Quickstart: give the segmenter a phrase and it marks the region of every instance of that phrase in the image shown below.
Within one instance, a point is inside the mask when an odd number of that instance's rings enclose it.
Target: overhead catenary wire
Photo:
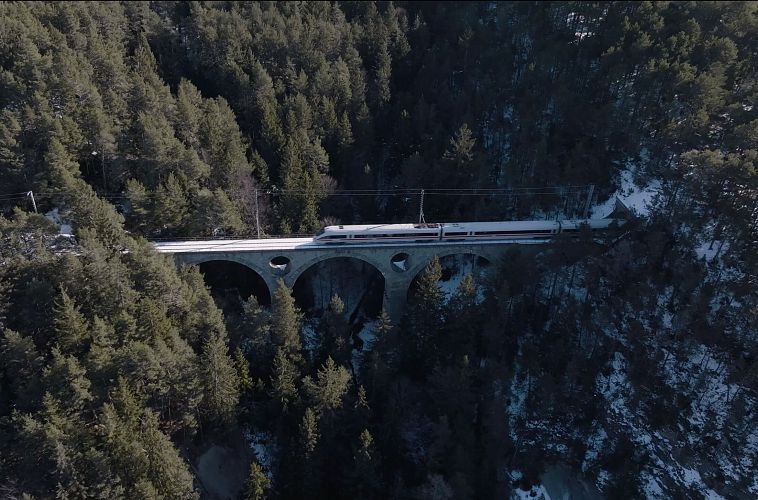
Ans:
[[[564,195],[577,192],[586,192],[589,186],[565,186],[561,187],[501,188],[445,188],[362,190],[315,191],[303,190],[257,190],[259,194],[278,195],[310,195],[333,196],[413,196],[418,195],[423,191],[425,195],[478,196],[487,196],[552,195]],[[132,196],[123,193],[96,193],[99,197],[107,199],[124,199],[145,198],[161,196],[158,192],[146,192],[136,196]],[[35,197],[73,196],[75,192],[69,191],[57,191],[53,192],[35,192]],[[28,196],[28,192],[14,193],[0,194],[0,199],[20,199]]]

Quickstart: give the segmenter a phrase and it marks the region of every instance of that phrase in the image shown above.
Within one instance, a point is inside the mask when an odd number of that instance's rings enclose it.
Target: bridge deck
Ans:
[[[478,240],[454,241],[449,240],[429,242],[408,242],[329,244],[314,243],[313,238],[283,238],[277,239],[220,240],[159,242],[153,244],[159,252],[173,254],[181,253],[218,252],[248,252],[282,250],[317,250],[363,248],[401,248],[418,247],[490,245],[505,244],[545,244],[551,240],[541,239],[526,239]]]

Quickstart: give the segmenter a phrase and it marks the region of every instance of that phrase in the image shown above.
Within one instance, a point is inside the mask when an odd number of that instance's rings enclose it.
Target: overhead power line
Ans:
[[[257,190],[259,194],[277,195],[290,194],[334,196],[415,196],[423,192],[427,195],[465,195],[469,196],[524,195],[563,195],[576,192],[586,192],[589,186],[555,186],[553,187],[502,188],[451,188],[387,189],[365,190],[338,190],[334,191],[284,190],[279,189],[267,190]],[[54,192],[35,192],[35,197],[71,196],[75,194],[71,191],[58,191]],[[120,193],[96,193],[99,197],[109,199],[130,199],[134,197],[122,192]],[[28,192],[0,194],[0,200],[5,199],[24,198],[28,196]],[[152,197],[161,196],[158,192],[147,192],[137,197]]]

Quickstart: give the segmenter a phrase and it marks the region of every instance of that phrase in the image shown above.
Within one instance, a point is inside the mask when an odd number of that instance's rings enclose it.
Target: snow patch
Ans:
[[[318,321],[317,317],[303,322],[301,329],[301,337],[303,344],[303,348],[307,351],[314,353],[316,352],[320,344],[320,338],[316,331],[316,324]]]
[[[60,216],[58,208],[54,208],[54,209],[46,213],[45,216],[46,218],[56,224],[59,228],[59,235],[69,236],[73,235],[73,230],[71,225],[67,221],[63,221]]]
[[[666,497],[660,484],[656,478],[647,472],[642,472],[641,477],[642,491],[644,492],[644,496],[648,499],[661,499]]]
[[[607,433],[602,426],[598,426],[594,433],[587,442],[587,449],[582,466],[582,471],[586,472],[594,461],[597,459],[600,452],[603,448],[603,444],[608,437]]]
[[[361,349],[352,349],[352,365],[354,370],[358,371],[362,361],[366,355],[373,347],[376,336],[376,327],[377,321],[375,320],[365,322],[361,330],[356,335],[362,342]]]
[[[253,449],[256,457],[256,461],[261,465],[266,475],[270,480],[273,478],[274,462],[274,457],[276,457],[278,452],[278,447],[275,441],[275,437],[271,434],[267,432],[262,432],[244,431],[245,439],[251,449]]]
[[[705,259],[705,261],[710,262],[720,254],[728,249],[729,244],[725,242],[715,240],[710,242],[706,241],[695,247],[695,252],[699,259]]]
[[[620,188],[604,202],[593,207],[591,213],[591,218],[604,218],[608,216],[613,212],[617,197],[627,207],[637,215],[645,218],[649,213],[653,199],[661,190],[661,183],[657,180],[651,181],[648,185],[641,187],[636,185],[633,180],[634,168],[629,168],[621,172],[620,177]]]
[[[520,488],[515,488],[511,493],[511,500],[551,500],[551,498],[544,487],[541,485],[535,485],[529,490],[523,490]]]
[[[439,286],[444,295],[443,301],[447,303],[453,296],[456,292],[463,278],[471,274],[475,279],[484,272],[481,266],[477,266],[475,261],[476,257],[473,259],[467,258],[456,258],[452,267],[443,262],[441,263],[444,268],[452,268],[453,272],[449,279],[440,281]],[[484,299],[482,286],[476,285],[476,302],[481,303]]]

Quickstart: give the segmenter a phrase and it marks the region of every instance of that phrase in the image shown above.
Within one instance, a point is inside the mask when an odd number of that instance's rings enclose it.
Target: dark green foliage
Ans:
[[[380,478],[378,468],[380,461],[377,456],[372,436],[368,430],[364,430],[360,435],[359,441],[354,456],[354,473],[353,480],[356,484],[355,491],[355,498],[375,498],[381,490]]]
[[[274,345],[281,349],[283,354],[293,361],[298,363],[302,358],[301,349],[300,330],[301,314],[295,305],[295,301],[291,294],[291,290],[285,285],[283,280],[279,279],[277,288],[272,295],[271,320],[271,340]]]
[[[266,496],[266,491],[269,487],[270,483],[259,464],[254,462],[250,465],[250,470],[246,488],[246,500],[263,500]]]
[[[60,299],[56,304],[55,316],[54,323],[55,327],[57,344],[63,352],[77,352],[82,350],[83,342],[89,338],[89,326],[74,302],[68,295],[65,290],[61,290]]]
[[[328,311],[325,314],[323,320],[323,331],[321,343],[322,357],[324,359],[330,357],[338,363],[343,365],[348,363],[351,355],[351,342],[348,322],[344,315],[344,304],[340,298],[336,294],[331,297]]]
[[[408,307],[407,319],[408,327],[407,344],[403,354],[406,358],[407,367],[414,367],[421,374],[425,374],[438,355],[438,343],[442,328],[443,296],[439,284],[442,274],[439,259],[435,256],[422,273],[419,279]]]
[[[754,2],[481,3],[369,2],[101,2],[79,3],[6,2],[0,5],[0,487],[8,497],[194,498],[194,450],[239,425],[271,437],[270,461],[251,464],[247,498],[507,498],[511,484],[503,471],[522,470],[522,487],[537,481],[546,464],[557,461],[605,480],[603,494],[610,497],[641,495],[640,477],[659,477],[665,496],[698,496],[711,489],[724,496],[748,496],[749,476],[732,457],[747,457],[756,411],[756,167],[758,144],[755,50],[758,8]],[[558,238],[544,255],[510,251],[489,278],[466,277],[448,300],[438,284],[443,272],[436,258],[418,278],[401,324],[378,317],[374,342],[355,357],[350,320],[336,295],[321,320],[319,346],[303,346],[302,315],[283,281],[273,293],[270,311],[251,297],[238,321],[221,315],[195,266],[179,269],[140,238],[213,237],[266,233],[312,233],[324,223],[407,222],[417,218],[417,196],[331,195],[336,190],[513,188],[595,184],[599,199],[611,194],[621,169],[661,186],[647,221],[632,222],[597,246],[588,230],[574,238]],[[426,194],[425,213],[430,221],[574,216],[582,208],[572,192],[549,196],[523,189],[508,195]],[[684,486],[677,474],[661,479],[660,461],[700,468],[704,487]],[[42,214],[56,208],[75,236],[59,236],[56,224],[30,211],[30,189]],[[585,449],[602,428],[608,438],[598,451]],[[646,445],[637,431],[649,433],[659,450]],[[611,377],[629,383],[612,395]],[[714,400],[712,386],[726,388]]]
[[[201,382],[203,390],[203,399],[202,403],[205,413],[209,419],[217,424],[227,426],[233,422],[239,397],[239,386],[238,375],[233,362],[227,352],[227,345],[224,338],[219,335],[212,335],[204,342],[200,361],[202,367],[201,376]]]
[[[297,391],[296,382],[299,376],[298,371],[294,363],[290,359],[284,349],[279,347],[274,358],[270,383],[269,395],[275,403],[279,412],[287,412],[290,407],[295,401],[297,397]]]
[[[16,436],[4,445],[3,475],[14,478],[20,490],[39,496],[119,498],[195,498],[193,477],[171,438],[191,437],[201,423],[226,423],[235,419],[238,394],[237,372],[229,355],[223,319],[196,271],[177,272],[170,261],[153,253],[144,242],[135,241],[116,225],[97,225],[80,229],[78,244],[67,240],[67,252],[58,251],[61,242],[38,217],[18,212],[14,218],[0,220],[5,235],[3,249],[7,275],[22,278],[11,281],[3,296],[14,313],[4,330],[0,348],[3,364],[1,410],[3,417],[3,437]],[[114,214],[110,205],[101,201],[86,187],[84,197],[95,201],[93,210]],[[74,223],[89,212],[74,212]]]
[[[303,389],[310,404],[315,410],[319,414],[335,411],[341,406],[343,397],[346,393],[348,389],[348,384],[351,377],[347,370],[342,366],[337,365],[329,356],[323,366],[318,369],[314,380],[308,376],[303,381]]]

